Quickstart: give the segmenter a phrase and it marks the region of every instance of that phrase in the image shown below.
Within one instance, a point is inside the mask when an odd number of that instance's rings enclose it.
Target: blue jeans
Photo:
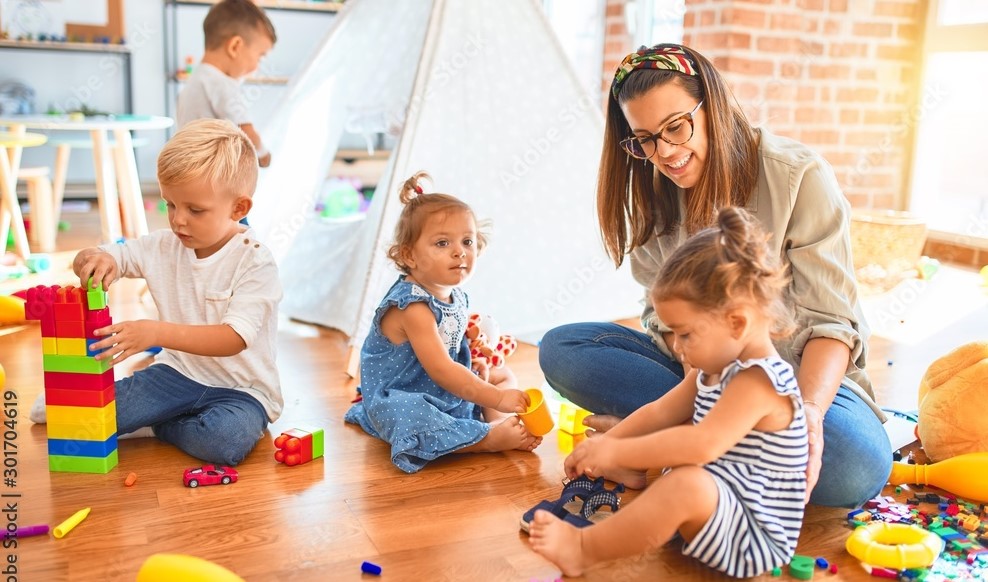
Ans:
[[[667,392],[682,380],[684,373],[681,365],[662,354],[648,335],[613,323],[579,323],[561,326],[546,333],[540,345],[539,362],[548,383],[564,397],[592,412],[623,417]],[[824,449],[820,477],[810,499],[810,503],[838,507],[855,507],[879,494],[890,475],[892,462],[891,447],[886,433],[872,409],[849,389],[841,385],[824,418]]]
[[[257,443],[267,425],[267,416],[263,407],[255,398],[239,390],[205,386],[187,378],[169,366],[158,364],[136,372],[131,376],[115,382],[118,434],[125,434],[150,425],[159,439],[172,444],[188,454],[211,463],[233,466],[241,462]]]

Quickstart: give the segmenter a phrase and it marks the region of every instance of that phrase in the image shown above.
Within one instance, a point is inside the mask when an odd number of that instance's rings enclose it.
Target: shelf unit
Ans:
[[[181,67],[181,58],[179,54],[179,10],[182,6],[207,7],[215,4],[219,0],[164,0],[163,6],[164,40],[164,62],[166,79],[165,92],[166,115],[174,116],[174,109],[180,87],[183,81],[176,78],[175,73]],[[327,2],[312,0],[255,0],[265,11],[308,12],[333,15],[343,8],[343,2]],[[259,76],[247,78],[245,84],[273,87],[286,86],[291,78],[285,76]]]
[[[4,39],[0,41],[0,50],[54,51],[58,52],[77,53],[106,54],[119,56],[123,61],[123,79],[125,113],[133,113],[132,74],[132,67],[131,50],[127,45],[80,42],[26,41]]]

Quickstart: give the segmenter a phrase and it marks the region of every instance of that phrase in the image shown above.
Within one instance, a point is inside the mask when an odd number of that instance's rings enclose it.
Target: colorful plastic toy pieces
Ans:
[[[59,539],[63,537],[71,531],[82,521],[87,517],[91,510],[91,508],[85,508],[78,511],[70,517],[57,526],[55,528],[53,533],[55,538]]]
[[[304,429],[294,428],[283,432],[273,441],[277,450],[274,455],[277,462],[292,466],[305,463],[324,455],[324,431],[320,429]]]
[[[361,572],[374,575],[380,576],[382,572],[382,568],[378,565],[368,561],[364,561],[361,565]]]

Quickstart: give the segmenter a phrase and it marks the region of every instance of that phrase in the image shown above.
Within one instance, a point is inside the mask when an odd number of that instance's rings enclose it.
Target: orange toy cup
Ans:
[[[533,436],[544,436],[553,428],[554,424],[547,405],[541,391],[535,388],[529,388],[524,391],[529,397],[530,403],[525,413],[518,414],[527,429]]]

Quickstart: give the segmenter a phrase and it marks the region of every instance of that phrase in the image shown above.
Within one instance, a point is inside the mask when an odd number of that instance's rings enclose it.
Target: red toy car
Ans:
[[[185,470],[183,477],[183,482],[185,486],[195,488],[201,485],[229,484],[238,481],[238,473],[235,469],[226,466],[216,467],[213,465],[205,465],[198,468],[190,468]]]

